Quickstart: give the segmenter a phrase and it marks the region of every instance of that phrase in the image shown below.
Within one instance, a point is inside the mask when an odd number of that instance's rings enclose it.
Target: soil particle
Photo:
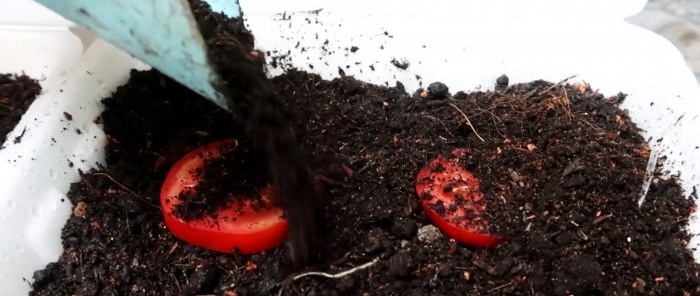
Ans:
[[[350,275],[342,278],[339,280],[337,286],[336,284],[336,289],[341,292],[346,293],[352,290],[355,286],[357,281],[356,280],[354,276]]]
[[[410,239],[416,235],[417,231],[417,225],[414,221],[404,220],[400,220],[398,221],[394,221],[393,226],[392,224],[391,232],[395,237],[405,239]]]
[[[405,252],[399,252],[388,259],[388,266],[389,276],[394,277],[400,278],[407,277],[410,273],[413,268],[412,264],[412,260],[409,254]]]
[[[497,78],[495,88],[496,91],[502,91],[506,89],[508,87],[509,83],[509,77],[504,74]]]
[[[444,99],[450,96],[448,86],[441,82],[433,82],[428,86],[427,90],[431,97],[435,99]]]
[[[407,61],[403,60],[398,60],[395,58],[394,57],[391,61],[391,64],[398,68],[402,70],[407,70],[410,65],[411,64]]]
[[[416,90],[411,97],[414,101],[419,101],[428,98],[429,94],[427,91],[421,88],[420,88]]]
[[[20,143],[25,134],[28,128],[24,127],[21,133],[13,139],[13,143],[16,144]]]
[[[0,145],[6,141],[7,134],[12,131],[20,120],[22,116],[40,93],[42,89],[37,81],[25,75],[0,74]],[[26,127],[20,135],[13,140],[18,144],[26,131]]]
[[[379,228],[373,228],[368,232],[367,237],[364,244],[364,249],[365,253],[370,255],[374,255],[390,247],[391,247],[392,243],[389,239],[388,234],[383,230]]]

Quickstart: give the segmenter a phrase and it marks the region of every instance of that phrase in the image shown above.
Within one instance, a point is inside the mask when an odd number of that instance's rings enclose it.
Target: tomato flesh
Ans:
[[[459,242],[480,248],[492,248],[503,242],[504,238],[488,232],[488,221],[483,214],[485,208],[483,200],[483,194],[479,188],[479,181],[473,174],[458,164],[457,160],[438,157],[419,171],[416,181],[416,190],[421,202],[421,206],[430,220],[445,234]],[[455,151],[455,155],[463,154],[466,150],[460,149]]]
[[[287,230],[287,221],[282,217],[283,213],[282,209],[272,205],[272,191],[269,186],[260,189],[263,203],[263,207],[249,198],[238,198],[228,206],[218,210],[214,215],[206,215],[197,219],[185,221],[174,213],[176,206],[182,202],[179,197],[181,192],[194,190],[198,182],[196,170],[204,165],[205,161],[220,157],[222,152],[230,151],[236,148],[237,144],[236,139],[226,139],[195,149],[183,157],[171,168],[162,186],[160,195],[161,207],[165,225],[174,236],[193,245],[219,252],[230,253],[235,251],[245,254],[257,253],[278,246],[284,241]]]

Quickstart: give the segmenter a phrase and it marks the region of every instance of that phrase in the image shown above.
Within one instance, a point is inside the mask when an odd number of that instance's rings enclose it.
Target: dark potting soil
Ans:
[[[37,81],[25,75],[4,74],[0,74],[0,145],[6,141],[7,134],[11,132],[32,103],[41,91],[41,87]],[[15,143],[21,141],[21,135],[15,139]]]
[[[226,113],[155,71],[133,72],[130,81],[105,102],[104,127],[109,137],[107,165],[103,170],[83,174],[81,182],[73,184],[68,196],[76,207],[62,234],[65,250],[58,261],[35,273],[32,295],[270,295],[282,289],[283,295],[526,295],[699,295],[698,267],[686,247],[689,236],[685,229],[693,202],[685,198],[675,180],[654,179],[641,209],[637,204],[649,151],[627,114],[617,108],[624,95],[607,98],[582,86],[557,85],[542,81],[510,86],[499,92],[458,93],[445,99],[413,99],[402,89],[365,84],[348,77],[326,82],[317,76],[293,70],[272,80],[286,107],[293,108],[298,138],[312,163],[313,172],[323,184],[326,201],[323,230],[328,234],[321,263],[306,267],[306,271],[340,272],[376,260],[374,265],[334,280],[312,275],[290,281],[295,272],[282,247],[256,255],[219,254],[189,246],[171,236],[163,225],[158,200],[159,189],[170,166],[187,152],[203,144],[230,137],[242,139],[240,147],[253,147],[240,126]],[[480,179],[491,230],[512,236],[511,242],[493,250],[482,250],[459,244],[431,230],[413,187],[417,171],[434,157],[465,147],[471,150],[460,162]]]
[[[75,208],[62,233],[64,251],[59,260],[34,274],[33,295],[303,295],[700,295],[699,269],[686,247],[689,235],[685,229],[693,202],[685,198],[676,180],[656,177],[641,208],[637,207],[649,151],[630,118],[618,106],[624,95],[607,98],[582,85],[553,84],[544,81],[508,86],[501,81],[498,92],[450,93],[446,85],[437,82],[411,96],[400,85],[392,88],[361,83],[348,76],[328,82],[315,75],[292,70],[271,80],[283,106],[293,114],[250,115],[267,110],[254,102],[255,96],[275,107],[274,94],[260,88],[260,75],[251,79],[225,66],[240,65],[258,74],[241,55],[222,56],[227,50],[252,50],[252,43],[238,25],[210,13],[195,0],[192,4],[226,81],[239,81],[224,88],[234,93],[241,112],[234,117],[156,71],[133,71],[130,81],[104,102],[106,108],[101,117],[108,137],[106,167],[82,174],[81,181],[73,184],[68,195]],[[173,237],[163,225],[158,195],[167,171],[182,156],[199,146],[229,137],[239,138],[241,151],[255,151],[263,138],[270,148],[278,145],[252,117],[263,118],[274,117],[277,132],[290,136],[277,120],[289,120],[322,194],[322,223],[317,225],[326,237],[318,246],[320,259],[304,271],[342,272],[360,266],[366,267],[333,279],[314,275],[299,276],[283,247],[255,255],[219,254],[191,246]],[[433,158],[450,153],[454,148],[469,148],[459,161],[479,178],[490,230],[512,237],[510,242],[490,251],[458,244],[434,230],[421,209],[414,185],[417,172]],[[283,156],[264,148],[264,161],[273,165]],[[206,33],[219,30],[238,32],[236,40]],[[225,205],[224,194],[209,197],[210,206]],[[240,167],[218,172],[238,176]],[[216,166],[202,172],[214,175]],[[207,213],[205,206],[191,212]]]
[[[191,7],[209,51],[209,58],[224,82],[217,88],[230,99],[229,106],[239,120],[245,124],[245,128],[253,143],[266,154],[271,181],[276,186],[277,202],[282,208],[289,225],[287,239],[290,255],[296,264],[306,264],[311,259],[315,259],[317,239],[317,222],[320,208],[307,159],[297,142],[297,138],[289,123],[289,119],[274,87],[268,79],[264,70],[264,56],[261,52],[254,50],[254,38],[245,27],[242,20],[234,20],[217,13],[212,13],[207,3],[200,0],[189,0]]]
[[[239,199],[252,200],[252,205],[262,206],[261,201],[260,190],[268,185],[270,181],[265,155],[261,151],[253,149],[252,143],[246,142],[239,142],[235,149],[219,149],[221,157],[204,161],[204,166],[193,173],[197,176],[198,184],[191,190],[183,191],[178,198],[182,202],[175,207],[175,215],[186,221],[200,218],[205,215],[215,217],[217,209],[229,206],[232,201]]]

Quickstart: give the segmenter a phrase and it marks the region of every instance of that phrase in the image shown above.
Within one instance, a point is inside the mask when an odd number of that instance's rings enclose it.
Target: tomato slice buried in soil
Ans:
[[[167,227],[173,235],[193,245],[212,250],[229,254],[235,250],[244,254],[250,254],[276,247],[283,242],[287,231],[287,221],[282,217],[283,213],[282,209],[271,204],[271,191],[269,187],[261,188],[260,192],[265,206],[253,205],[253,201],[238,201],[225,208],[219,210],[213,215],[206,215],[201,218],[188,221],[183,220],[175,214],[175,207],[182,202],[179,198],[181,192],[194,189],[198,183],[196,170],[204,165],[204,161],[219,158],[222,151],[236,149],[237,141],[233,139],[226,139],[198,148],[181,158],[171,169],[167,176],[161,189],[161,207],[165,223]]]
[[[416,190],[421,202],[421,206],[430,220],[445,234],[459,242],[480,248],[493,248],[505,240],[501,237],[487,232],[487,219],[482,215],[485,208],[483,201],[483,195],[479,188],[479,181],[473,174],[459,165],[456,159],[448,159],[440,156],[421,169],[417,176],[416,183]],[[458,155],[466,153],[464,149],[456,149],[453,154]]]

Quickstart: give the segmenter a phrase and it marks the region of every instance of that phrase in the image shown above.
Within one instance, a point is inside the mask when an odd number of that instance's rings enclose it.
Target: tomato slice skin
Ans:
[[[434,159],[419,171],[416,178],[416,191],[420,199],[421,206],[429,219],[442,231],[448,236],[459,242],[479,248],[494,248],[504,241],[503,237],[487,232],[488,220],[482,215],[485,208],[483,201],[483,195],[479,188],[479,181],[473,174],[458,164],[457,159],[448,159],[441,156]],[[454,151],[455,155],[466,153],[462,148]]]
[[[195,170],[203,166],[206,160],[219,158],[222,150],[229,151],[236,148],[238,142],[234,139],[225,139],[198,148],[190,152],[175,163],[167,175],[160,192],[161,209],[165,225],[174,236],[195,246],[223,253],[231,253],[235,251],[245,254],[253,254],[276,247],[284,241],[287,231],[287,221],[282,217],[283,213],[282,209],[270,204],[272,192],[269,187],[261,188],[261,194],[266,205],[262,209],[258,206],[252,207],[252,202],[244,199],[218,211],[215,215],[206,215],[201,218],[188,221],[179,218],[174,212],[175,207],[182,202],[178,196],[182,191],[194,189],[198,182]]]

